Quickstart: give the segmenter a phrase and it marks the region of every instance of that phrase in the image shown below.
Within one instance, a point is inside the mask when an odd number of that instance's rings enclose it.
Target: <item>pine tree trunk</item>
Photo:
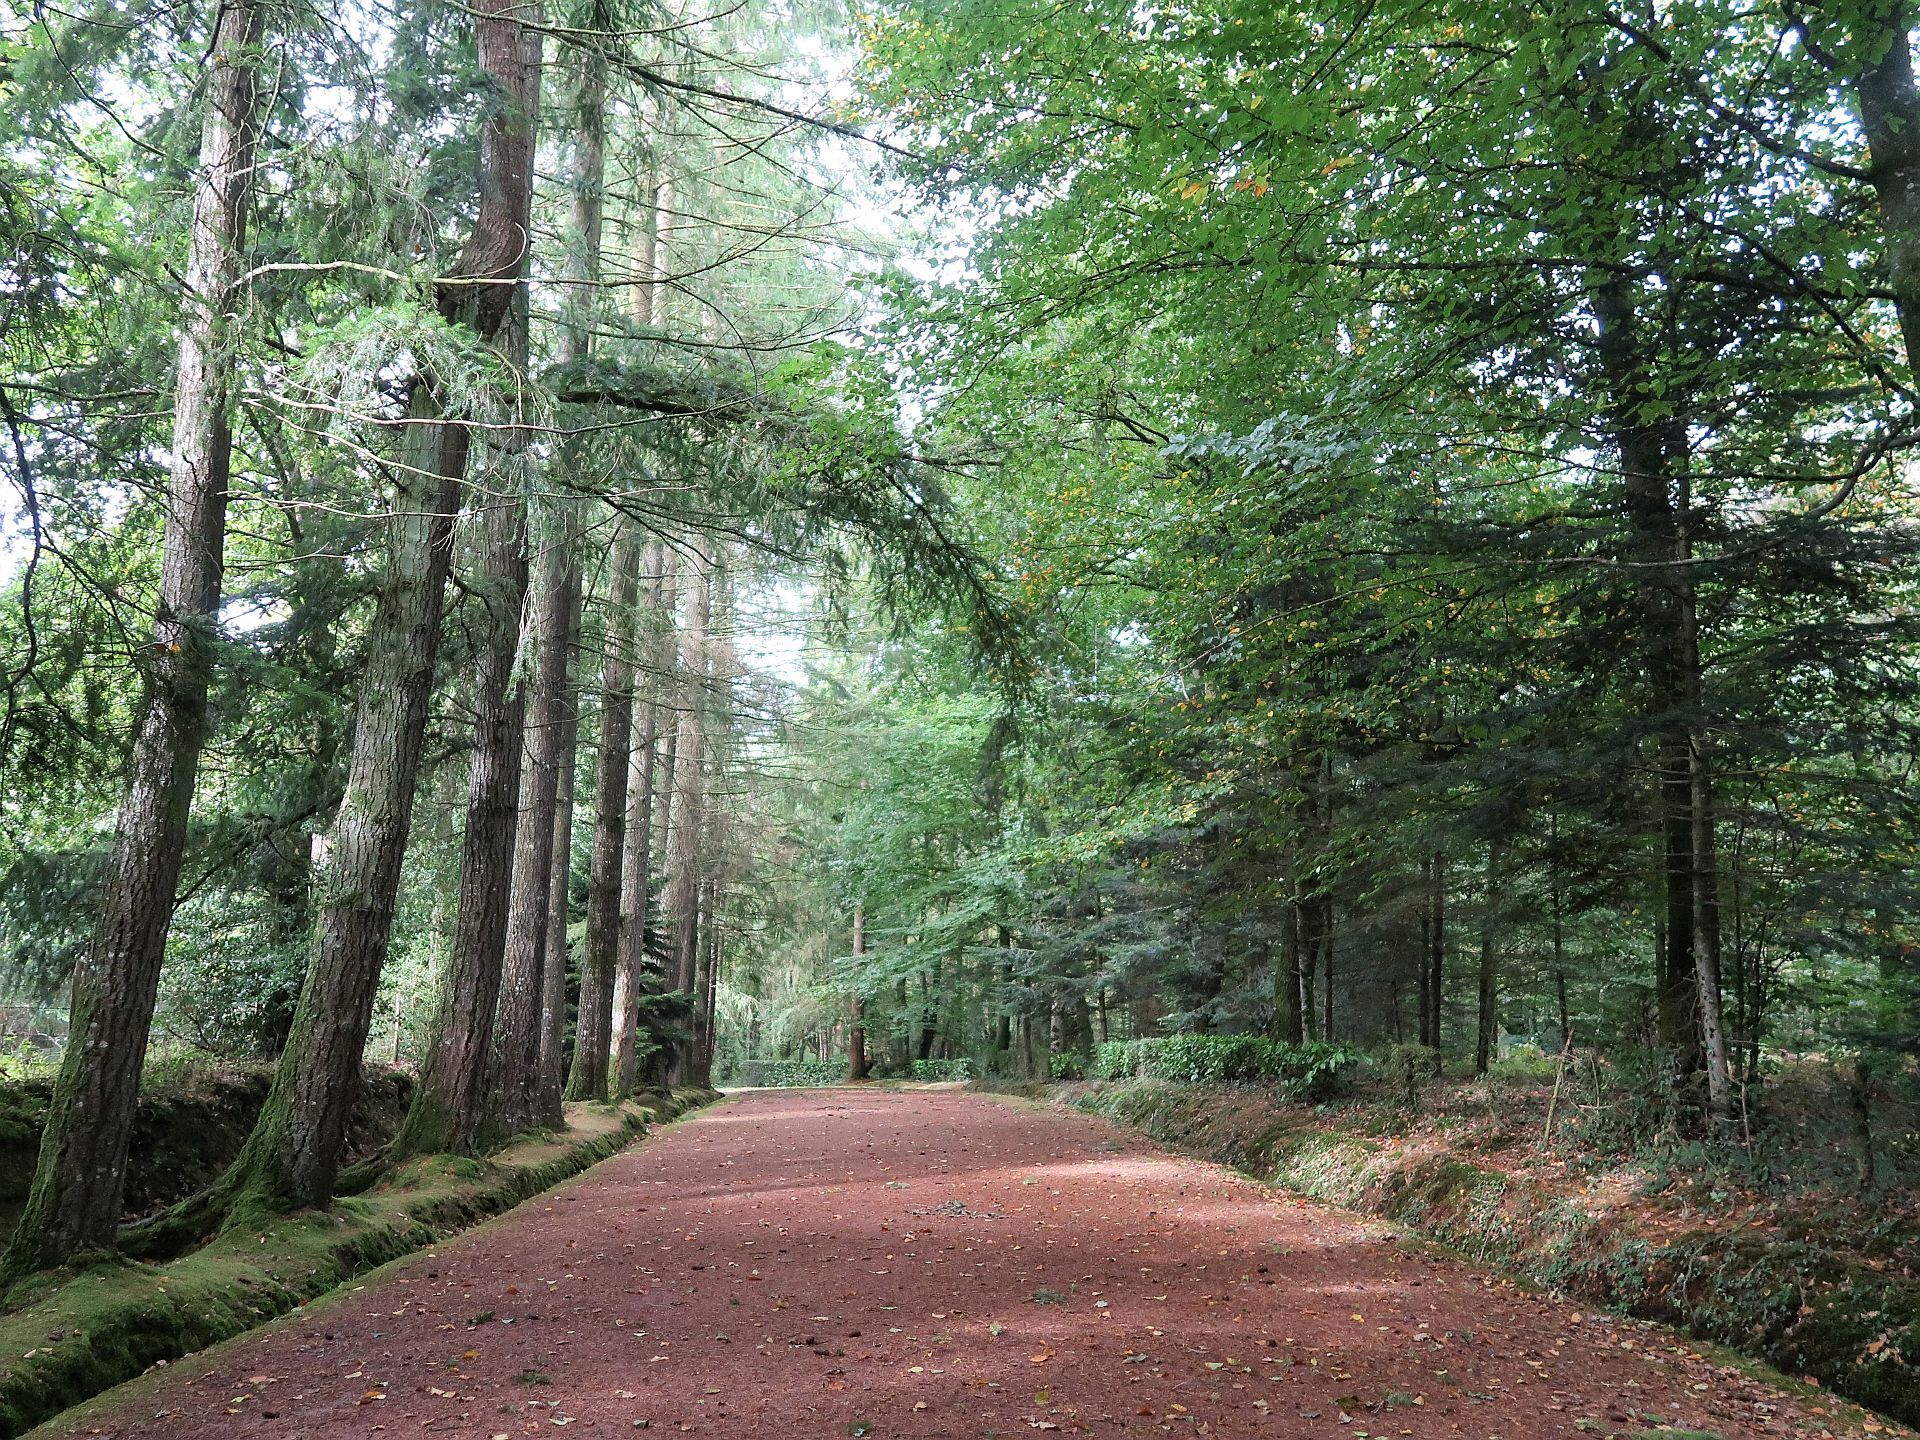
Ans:
[[[1334,914],[1331,894],[1322,897],[1324,918],[1321,930],[1321,941],[1323,984],[1323,1012],[1322,1039],[1330,1044],[1335,1040],[1334,947]]]
[[[695,993],[697,998],[694,1048],[689,1077],[691,1083],[704,1088],[711,1084],[711,1065],[715,1039],[715,1013],[719,951],[717,927],[718,885],[710,879],[704,884]]]
[[[599,1101],[607,1098],[614,975],[620,928],[620,883],[626,824],[626,791],[630,765],[634,636],[641,545],[633,524],[620,518],[611,561],[613,573],[606,613],[599,745],[594,796],[594,830],[574,1053],[566,1090],[567,1099]]]
[[[670,702],[662,703],[654,783],[652,852],[658,856],[669,886],[671,882],[670,862],[675,822],[675,796],[677,792],[679,695],[674,674],[677,663],[678,640],[670,634],[663,639],[661,677],[662,694],[673,697]],[[677,978],[674,965],[671,936],[664,933],[671,919],[668,896],[661,896],[661,932],[655,935],[655,957],[662,969],[657,983],[663,993],[675,991]],[[676,1053],[671,1046],[661,1046],[648,1057],[645,1068],[648,1085],[663,1086],[670,1084]],[[669,602],[666,619],[670,625],[677,599]]]
[[[1660,772],[1657,795],[1663,850],[1662,878],[1664,886],[1663,921],[1659,928],[1656,1006],[1659,1042],[1675,1075],[1682,1077],[1697,1075],[1702,1065],[1697,1026],[1698,992],[1692,953],[1692,841],[1690,769],[1685,732],[1682,728],[1662,736],[1657,744]]]
[[[1490,844],[1486,863],[1478,977],[1475,1075],[1485,1075],[1496,1056],[1499,1024],[1498,1017],[1498,970],[1496,932],[1496,921],[1499,896],[1497,850]]]
[[[633,244],[634,284],[631,297],[632,315],[636,328],[643,332],[665,328],[668,315],[666,284],[670,259],[668,223],[675,202],[673,178],[657,166],[642,201],[642,213],[635,224]]]
[[[1690,896],[1689,935],[1699,1016],[1699,1040],[1707,1078],[1709,1123],[1718,1131],[1728,1130],[1733,1119],[1731,1075],[1722,1003],[1716,822],[1704,717],[1704,683],[1699,646],[1697,611],[1690,586],[1683,594],[1681,661],[1692,720],[1689,731]]]
[[[869,1079],[869,1072],[864,1024],[864,999],[856,985],[850,1004],[849,1067],[847,1079],[852,1083]],[[865,955],[865,914],[863,901],[856,901],[852,924],[852,954],[856,963]]]
[[[1691,1087],[1706,1064],[1701,1041],[1703,1000],[1718,1011],[1718,995],[1703,996],[1695,951],[1696,857],[1691,725],[1685,713],[1698,699],[1693,683],[1698,666],[1687,663],[1691,619],[1690,582],[1685,574],[1684,498],[1676,499],[1677,468],[1684,463],[1686,436],[1670,395],[1658,390],[1650,373],[1630,282],[1609,276],[1595,287],[1593,305],[1599,325],[1600,354],[1620,464],[1628,549],[1641,568],[1637,602],[1645,627],[1646,708],[1659,725],[1659,806],[1664,857],[1665,921],[1658,987],[1659,1037],[1683,1089]]]
[[[1887,280],[1894,298],[1911,373],[1920,377],[1920,87],[1916,86],[1910,37],[1914,18],[1909,0],[1868,0],[1858,8],[1852,29],[1852,46],[1862,65],[1855,82],[1870,155],[1870,179],[1878,201],[1885,238]]]
[[[536,674],[528,703],[525,745],[501,992],[495,1039],[496,1131],[510,1135],[538,1124],[537,1094],[547,933],[552,913],[552,873],[557,865],[564,877],[568,856],[555,848],[562,718],[572,705],[568,684],[571,644],[578,617],[580,576],[568,535],[555,534],[542,547],[536,561],[532,601],[532,634]],[[564,940],[561,979],[564,994]],[[564,911],[557,921],[564,934]]]
[[[665,906],[672,925],[670,952],[674,988],[687,994],[697,1016],[700,998],[695,988],[699,915],[699,888],[705,808],[704,777],[706,690],[709,677],[708,633],[712,600],[712,563],[696,546],[689,561],[692,574],[683,647],[683,680],[675,750],[675,812],[670,833],[669,880]],[[671,1070],[676,1081],[687,1074],[691,1045],[682,1048]]]
[[[570,889],[579,721],[579,688],[570,684],[561,697],[555,756],[556,783],[551,864],[548,877],[549,897],[541,970],[540,1007],[534,1094],[534,1125],[554,1129],[564,1124],[565,1043],[568,1013],[568,933],[571,921]],[[578,653],[581,619],[576,579],[567,648],[570,656]]]
[[[939,1032],[939,1010],[941,985],[944,981],[944,960],[940,968],[940,984],[933,983],[923,973],[920,1022],[915,1058],[922,1061],[931,1058]],[[1044,1079],[1044,1066],[1038,1074]],[[1028,1070],[1032,1070],[1030,1053]]]
[[[73,976],[69,1041],[50,1100],[34,1182],[0,1269],[10,1276],[63,1261],[83,1248],[110,1245],[121,1218],[127,1152],[180,870],[206,720],[220,603],[231,448],[234,331],[248,207],[261,119],[258,84],[265,11],[249,0],[227,0],[216,12],[187,263],[182,331],[176,361],[172,451],[154,630],[142,656],[144,682],[101,909],[88,949]]]
[[[1311,1040],[1316,1011],[1314,984],[1319,941],[1316,897],[1306,896],[1295,906],[1297,939],[1295,946],[1300,1036],[1302,1041]]]
[[[442,1152],[471,1154],[480,1146],[494,1094],[490,1086],[496,1013],[500,998],[519,813],[522,750],[526,737],[527,696],[515,676],[527,596],[528,572],[525,483],[518,473],[527,451],[527,431],[506,430],[489,450],[488,470],[500,478],[482,520],[484,543],[475,593],[481,612],[473,685],[474,729],[453,941],[434,1031],[407,1114],[390,1147],[394,1156]],[[527,293],[521,286],[497,347],[516,372],[527,369],[530,343]],[[530,51],[526,67],[537,76],[540,60],[538,31],[522,31]]]
[[[262,1112],[242,1153],[218,1188],[224,1195],[270,1208],[325,1205],[331,1200],[349,1117],[357,1099],[362,1060],[404,858],[439,642],[453,521],[468,457],[469,431],[444,419],[433,376],[415,377],[388,530],[388,562],[366,644],[348,780],[330,846],[306,977],[290,1037]],[[521,287],[532,192],[537,33],[522,24],[512,0],[481,0],[472,10],[479,61],[502,97],[482,129],[474,229],[438,299],[442,315],[490,344],[497,335]]]
[[[652,904],[652,838],[656,763],[661,728],[660,685],[667,666],[664,641],[670,641],[669,609],[675,553],[657,539],[648,543],[642,566],[648,575],[647,636],[641,647],[644,671],[638,682],[638,735],[633,749],[628,788],[628,813],[621,886],[621,917],[613,998],[613,1067],[616,1098],[631,1094],[639,1084],[638,1004],[645,987],[647,924]]]
[[[1431,871],[1429,948],[1426,960],[1426,981],[1430,1007],[1425,1018],[1429,1030],[1422,1042],[1436,1050],[1442,1048],[1443,1030],[1445,965],[1447,950],[1446,900],[1448,867],[1444,856],[1436,853],[1432,859]]]
[[[1012,1014],[1015,990],[1011,932],[1005,925],[997,926],[999,947],[1008,957],[1000,964],[1000,987],[994,1045],[996,1051],[1002,1058],[1003,1064],[1010,1055],[1012,1047]],[[862,936],[864,946],[864,910]]]
[[[502,502],[488,514],[480,604],[488,611],[475,667],[474,732],[453,939],[433,1033],[406,1118],[391,1147],[396,1155],[450,1151],[470,1154],[478,1143],[485,1116],[495,1014],[500,994],[517,823],[525,696],[511,682],[526,581],[525,526],[519,505]]]

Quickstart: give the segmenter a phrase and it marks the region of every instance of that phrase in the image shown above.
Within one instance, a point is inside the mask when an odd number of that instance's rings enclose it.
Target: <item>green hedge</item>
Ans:
[[[1337,1092],[1363,1057],[1360,1052],[1347,1046],[1322,1042],[1288,1043],[1257,1036],[1177,1035],[1108,1042],[1098,1047],[1089,1071],[1094,1079],[1148,1078],[1183,1083],[1244,1083],[1274,1086],[1293,1099],[1319,1100]]]
[[[919,1081],[965,1081],[971,1078],[971,1062],[965,1057],[954,1059],[932,1060],[915,1060],[912,1064],[912,1078]]]
[[[772,1060],[746,1060],[738,1063],[726,1077],[723,1083],[740,1086],[794,1088],[831,1086],[845,1082],[848,1068],[846,1061]]]
[[[847,1061],[779,1060],[744,1060],[738,1062],[721,1082],[729,1085],[788,1088],[821,1087],[846,1083],[848,1072]],[[911,1078],[922,1081],[964,1081],[972,1078],[970,1059],[961,1058],[940,1060],[915,1060],[911,1066]]]

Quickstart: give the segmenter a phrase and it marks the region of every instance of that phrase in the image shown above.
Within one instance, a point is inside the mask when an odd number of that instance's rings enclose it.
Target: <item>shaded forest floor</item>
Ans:
[[[1213,1089],[1148,1081],[1006,1086],[1012,1092],[1110,1116],[1190,1154],[1228,1164],[1292,1191],[1384,1218],[1585,1301],[1679,1326],[1911,1421],[1920,1416],[1920,1291],[1910,1267],[1916,1239],[1911,1193],[1832,1186],[1852,1162],[1832,1136],[1829,1109],[1797,1116],[1783,1103],[1773,1121],[1780,1138],[1731,1155],[1671,1136],[1633,1136],[1606,1103],[1583,1103],[1570,1085],[1559,1097],[1510,1076],[1473,1084],[1433,1082],[1411,1089],[1374,1082],[1336,1105],[1299,1106],[1253,1089]],[[1555,1108],[1554,1143],[1543,1144],[1548,1106]],[[1619,1144],[1600,1145],[1602,1125],[1618,1128]],[[1822,1106],[1829,1097],[1816,1085],[1800,1098]],[[1801,1166],[1802,1181],[1769,1168]]]
[[[1864,1081],[1848,1066],[1810,1058],[1789,1063],[1753,1091],[1734,1144],[1714,1145],[1679,1125],[1657,1087],[1609,1071],[1577,1054],[1562,1076],[1552,1059],[1505,1063],[1484,1079],[1454,1079],[1418,1085],[1375,1079],[1349,1097],[1304,1112],[1303,1119],[1323,1130],[1368,1136],[1415,1159],[1453,1158],[1551,1190],[1600,1221],[1613,1220],[1656,1242],[1705,1231],[1817,1244],[1872,1271],[1910,1277],[1920,1268],[1920,1128],[1910,1076],[1883,1076]]]
[[[1907,1434],[1819,1394],[1782,1387],[1656,1328],[1556,1302],[1404,1239],[1398,1229],[1276,1192],[1214,1165],[1174,1157],[1100,1120],[952,1091],[848,1089],[753,1093],[699,1114],[515,1213],[396,1265],[317,1307],[106,1397],[48,1432],[113,1437],[501,1436],[636,1433],[835,1436],[1004,1437],[1034,1433],[1479,1438]]]

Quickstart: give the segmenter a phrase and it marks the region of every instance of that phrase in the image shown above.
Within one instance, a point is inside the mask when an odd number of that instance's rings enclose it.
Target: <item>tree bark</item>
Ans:
[[[1323,918],[1320,941],[1323,982],[1323,1010],[1322,1039],[1330,1044],[1335,1040],[1335,1005],[1334,982],[1335,977],[1334,924],[1333,900],[1331,894],[1322,896]]]
[[[1498,961],[1496,920],[1499,894],[1497,849],[1491,843],[1488,847],[1483,896],[1478,977],[1475,1075],[1485,1075],[1496,1056],[1498,1036]]]
[[[1443,1029],[1445,964],[1447,949],[1446,898],[1448,866],[1444,856],[1436,853],[1431,860],[1429,949],[1426,958],[1426,983],[1429,1007],[1425,1017],[1427,1031],[1422,1042],[1436,1051],[1442,1047]]]
[[[650,168],[649,180],[642,197],[641,213],[634,228],[632,249],[633,283],[631,294],[631,312],[636,329],[651,332],[664,325],[666,318],[665,294],[661,288],[665,282],[670,249],[666,232],[666,219],[674,204],[674,181],[657,155]]]
[[[675,811],[670,834],[669,875],[666,909],[672,925],[670,952],[674,988],[687,994],[697,1015],[700,998],[695,988],[699,918],[699,890],[705,806],[704,768],[707,682],[709,677],[708,630],[711,618],[713,565],[696,543],[689,561],[692,574],[682,652],[683,679],[677,726],[675,769]],[[686,1075],[691,1048],[690,1041],[679,1053],[671,1071],[676,1079]]]
[[[1910,372],[1920,377],[1920,86],[1916,86],[1910,37],[1914,17],[1908,0],[1872,0],[1860,6],[1851,37],[1860,65],[1856,86],[1870,157],[1870,180],[1879,205],[1885,239],[1887,278],[1895,300]]]
[[[1657,793],[1664,853],[1665,929],[1658,979],[1658,1015],[1661,1042],[1683,1087],[1693,1084],[1709,1063],[1702,1044],[1704,1008],[1718,1012],[1717,978],[1711,995],[1700,987],[1703,968],[1696,952],[1698,893],[1715,882],[1699,875],[1693,755],[1700,723],[1697,642],[1685,529],[1686,498],[1675,493],[1686,445],[1685,427],[1669,396],[1655,396],[1629,281],[1608,277],[1593,291],[1600,357],[1622,477],[1628,548],[1643,568],[1637,601],[1646,629],[1644,652],[1648,712],[1658,726],[1659,781]]]
[[[565,707],[568,719],[556,728],[554,740],[565,739],[567,810],[564,827],[556,839],[561,775],[557,754],[546,820],[528,819],[544,831],[536,844],[549,852],[551,869],[528,879],[529,893],[537,886],[544,897],[535,903],[544,911],[540,931],[526,936],[530,952],[538,947],[540,990],[525,1009],[531,1028],[525,1044],[531,1056],[526,1109],[528,1123],[556,1125],[563,1119],[560,1052],[565,1035],[567,886],[571,856],[571,806],[574,739],[577,735],[577,710],[571,691],[556,703]],[[607,59],[596,43],[574,49],[569,231],[564,266],[566,277],[575,282],[566,293],[561,351],[564,360],[584,361],[592,352],[603,245]],[[568,645],[580,619],[580,577],[577,559],[568,572],[571,607],[567,616]],[[581,465],[577,444],[562,442],[560,463],[572,469]],[[589,21],[602,32],[608,27],[604,7],[596,4]]]
[[[695,992],[697,998],[694,1046],[689,1078],[697,1086],[710,1087],[712,1059],[715,1046],[715,1016],[717,997],[717,975],[720,956],[717,915],[720,888],[716,880],[710,879],[704,883]]]
[[[620,883],[626,827],[626,792],[630,764],[634,643],[640,543],[631,521],[620,517],[610,565],[613,571],[606,613],[599,746],[594,796],[595,822],[574,1052],[566,1090],[568,1100],[598,1100],[607,1098],[614,973],[620,929]]]
[[[1268,1021],[1268,1038],[1292,1044],[1303,1043],[1308,1018],[1302,1008],[1302,949],[1303,933],[1302,910],[1297,881],[1290,879],[1279,915],[1280,931],[1277,961],[1271,961],[1271,1009]],[[1297,869],[1297,862],[1290,854],[1288,862],[1289,869]]]
[[[564,1123],[565,1039],[567,1032],[568,933],[571,921],[570,890],[580,691],[570,684],[561,696],[555,755],[556,785],[547,919],[543,949],[534,1094],[534,1124],[544,1128],[556,1128]],[[577,587],[570,613],[568,653],[579,650],[580,604]]]
[[[532,622],[536,673],[528,708],[508,924],[495,1043],[496,1131],[509,1135],[539,1124],[538,1088],[542,1005],[554,869],[564,878],[569,856],[555,844],[564,717],[573,707],[568,685],[571,645],[578,618],[580,577],[568,535],[554,534],[542,548],[536,562]],[[564,889],[557,923],[564,937]],[[560,977],[564,997],[564,942],[562,938]]]
[[[361,1065],[406,846],[439,641],[452,528],[469,451],[469,430],[444,418],[434,376],[414,379],[389,525],[389,561],[368,635],[347,784],[330,847],[306,978],[292,1030],[263,1110],[244,1149],[217,1189],[235,1200],[272,1209],[325,1205],[331,1199],[350,1114],[357,1098]],[[472,232],[437,300],[443,316],[490,344],[509,314],[525,261],[532,190],[533,112],[537,67],[516,0],[480,0],[473,10],[477,54],[499,97],[480,134],[479,202]]]
[[[675,553],[658,540],[648,542],[643,567],[650,578],[647,611],[648,635],[641,647],[644,672],[639,682],[638,735],[633,749],[629,779],[627,829],[621,881],[621,916],[613,997],[613,1067],[616,1098],[632,1093],[639,1083],[639,1002],[645,986],[647,924],[652,902],[652,838],[656,760],[661,729],[660,684],[669,664],[663,652],[671,637],[670,600]]]
[[[453,942],[432,1039],[406,1117],[390,1148],[395,1155],[447,1152],[471,1154],[480,1146],[488,1117],[495,1017],[500,997],[518,819],[527,698],[516,678],[528,584],[526,493],[520,470],[527,450],[526,430],[503,431],[488,468],[503,479],[482,520],[484,543],[479,580],[473,587],[482,613],[473,682],[474,730]],[[527,294],[521,287],[497,347],[515,371],[525,372],[529,350]],[[526,29],[527,69],[538,74],[540,33]]]
[[[1693,718],[1689,731],[1690,897],[1690,945],[1699,1017],[1699,1040],[1707,1076],[1709,1122],[1717,1131],[1727,1131],[1733,1120],[1731,1076],[1722,1002],[1716,821],[1704,716],[1704,686],[1699,649],[1697,614],[1691,589],[1683,596],[1683,636],[1681,660]]]
[[[860,982],[857,977],[850,1004],[850,1024],[848,1081],[855,1082],[868,1080],[869,1074],[864,1025],[864,1001],[858,986]],[[865,954],[865,914],[863,901],[856,901],[852,924],[852,955],[857,963]]]
[[[234,307],[242,274],[247,212],[261,122],[259,73],[265,9],[247,0],[221,4],[214,21],[176,366],[172,451],[154,630],[142,654],[144,682],[102,904],[90,944],[73,976],[69,1044],[52,1093],[33,1186],[0,1268],[10,1276],[63,1261],[84,1248],[110,1245],[120,1221],[127,1153],[180,869],[205,727],[220,603],[232,436]]]

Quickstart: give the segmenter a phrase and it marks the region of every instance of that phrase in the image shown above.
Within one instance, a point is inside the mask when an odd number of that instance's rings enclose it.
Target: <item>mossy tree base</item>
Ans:
[[[225,1231],[206,1246],[170,1264],[146,1265],[118,1256],[34,1280],[15,1293],[16,1306],[0,1323],[0,1436],[16,1436],[62,1411],[150,1369],[248,1330],[322,1295],[353,1276],[403,1256],[511,1207],[621,1150],[653,1122],[670,1119],[713,1098],[711,1091],[682,1091],[624,1106],[587,1111],[572,1130],[519,1145],[486,1161],[440,1156],[420,1157],[396,1168],[374,1190],[321,1211],[276,1218],[262,1228]]]
[[[1618,1215],[1593,1214],[1579,1200],[1527,1177],[1483,1168],[1448,1155],[1407,1151],[1380,1138],[1326,1129],[1305,1109],[1250,1092],[1139,1081],[1101,1084],[978,1084],[973,1088],[1063,1104],[1110,1117],[1184,1153],[1238,1169],[1294,1193],[1401,1224],[1469,1256],[1602,1306],[1675,1326],[1700,1339],[1722,1343],[1911,1424],[1920,1424],[1920,1280],[1879,1270],[1813,1244],[1704,1228],[1656,1237],[1638,1233]]]

